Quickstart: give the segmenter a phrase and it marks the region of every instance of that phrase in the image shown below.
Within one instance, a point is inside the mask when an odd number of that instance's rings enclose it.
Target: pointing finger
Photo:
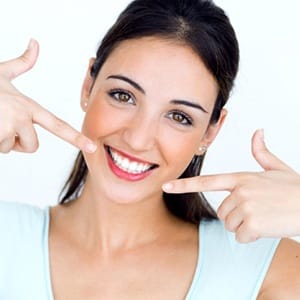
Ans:
[[[33,102],[32,104],[33,108],[32,107],[33,115],[33,122],[39,125],[48,131],[52,133],[58,137],[71,144],[83,151],[91,153],[95,152],[97,147],[91,140],[64,121],[45,109],[37,103]]]
[[[232,191],[236,185],[238,181],[239,173],[232,173],[230,174],[223,174],[213,175],[199,176],[171,181],[163,185],[163,190],[168,193],[188,193],[195,192],[218,191]]]

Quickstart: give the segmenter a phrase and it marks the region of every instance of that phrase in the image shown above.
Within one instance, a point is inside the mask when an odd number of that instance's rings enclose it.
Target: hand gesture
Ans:
[[[39,47],[35,40],[31,40],[27,49],[20,57],[4,62],[0,63],[0,152],[7,153],[12,150],[24,152],[33,152],[37,150],[38,146],[38,138],[33,124],[37,124],[62,139],[72,144],[82,150],[88,152],[94,152],[97,146],[89,139],[62,120],[56,117],[33,100],[19,92],[11,83],[13,79],[32,68],[37,60]]]
[[[225,224],[226,228],[230,231],[235,232],[236,238],[239,242],[248,242],[253,241],[261,237],[288,237],[295,236],[300,234],[300,175],[298,174],[268,150],[265,145],[263,136],[263,132],[259,130],[254,135],[252,139],[252,153],[256,160],[264,170],[263,172],[244,172],[228,174],[209,175],[177,180],[167,183],[162,188],[169,193],[180,193],[214,191],[227,191],[230,193],[221,204],[217,211],[218,216]]]

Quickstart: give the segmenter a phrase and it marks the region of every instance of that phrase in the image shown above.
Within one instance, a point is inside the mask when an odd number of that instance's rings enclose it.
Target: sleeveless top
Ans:
[[[199,232],[199,254],[196,269],[192,283],[185,299],[190,300],[242,300],[252,300],[256,298],[280,239],[262,239],[249,244],[240,244],[236,242],[233,234],[226,231],[222,223],[217,220],[201,221]],[[49,218],[49,206],[43,209],[26,204],[7,202],[0,202],[0,300],[54,300],[51,285],[48,246]]]

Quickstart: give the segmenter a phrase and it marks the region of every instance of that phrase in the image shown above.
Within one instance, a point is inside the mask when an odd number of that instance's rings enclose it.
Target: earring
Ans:
[[[88,104],[88,101],[85,101],[83,104],[84,108],[87,108]]]
[[[202,156],[207,150],[207,146],[203,145],[204,146],[200,146],[198,149]]]

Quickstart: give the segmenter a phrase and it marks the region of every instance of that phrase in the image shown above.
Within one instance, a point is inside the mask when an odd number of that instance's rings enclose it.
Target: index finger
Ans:
[[[168,193],[186,193],[197,192],[220,191],[232,191],[235,187],[238,181],[239,173],[229,173],[227,174],[222,174],[199,176],[175,180],[169,182],[163,185],[163,190]]]
[[[67,123],[42,107],[38,103],[34,102],[33,107],[33,122],[37,124],[58,137],[71,144],[83,151],[91,153],[95,152],[97,148],[96,144],[94,143],[88,138],[80,132],[75,129]]]

